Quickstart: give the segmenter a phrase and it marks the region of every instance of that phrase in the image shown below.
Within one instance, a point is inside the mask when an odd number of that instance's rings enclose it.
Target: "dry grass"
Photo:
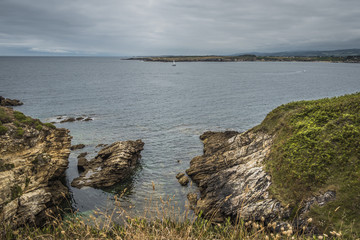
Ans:
[[[105,239],[185,239],[247,239],[342,239],[340,232],[333,231],[333,236],[321,235],[305,235],[294,232],[290,225],[286,226],[276,233],[274,231],[277,222],[265,224],[263,219],[259,222],[245,222],[240,219],[235,223],[232,223],[228,220],[221,224],[216,224],[199,216],[192,216],[189,211],[181,211],[177,204],[172,201],[170,197],[165,200],[160,198],[155,201],[151,198],[147,199],[148,204],[144,208],[142,216],[136,217],[130,217],[128,213],[121,207],[120,196],[115,198],[116,208],[110,211],[93,211],[93,215],[87,216],[74,212],[63,216],[48,213],[48,223],[42,227],[33,227],[30,225],[26,225],[19,229],[13,230],[7,226],[0,225],[0,239],[29,239],[27,240],[39,239]],[[124,220],[122,224],[113,222],[115,218]]]

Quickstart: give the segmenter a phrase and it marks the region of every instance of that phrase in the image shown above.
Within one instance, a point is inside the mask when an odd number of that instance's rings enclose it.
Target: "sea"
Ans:
[[[132,61],[114,57],[0,57],[0,96],[22,100],[24,105],[13,108],[44,122],[55,122],[56,127],[69,129],[72,136],[72,144],[85,144],[86,148],[72,151],[69,158],[69,166],[66,172],[66,181],[71,193],[70,201],[74,209],[85,214],[97,210],[112,210],[118,201],[126,212],[134,215],[141,214],[151,201],[171,201],[181,209],[187,209],[186,195],[191,192],[198,192],[197,186],[191,182],[187,187],[180,186],[175,177],[177,173],[183,172],[187,169],[192,158],[202,154],[203,150],[199,136],[206,131],[218,131],[233,130],[241,132],[258,125],[270,111],[280,105],[299,100],[310,100],[360,92],[360,64],[345,63],[305,62],[178,62],[176,66],[169,63]],[[77,156],[83,152],[88,152],[87,159],[94,157],[100,149],[99,144],[110,144],[116,141],[131,140],[141,139],[145,144],[140,163],[133,176],[111,188],[102,190],[90,188],[77,189],[70,186],[71,181],[80,175],[77,168]],[[85,117],[93,120],[60,123],[60,120],[69,117]]]

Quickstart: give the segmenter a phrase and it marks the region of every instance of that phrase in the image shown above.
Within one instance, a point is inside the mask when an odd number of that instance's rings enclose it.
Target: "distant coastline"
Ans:
[[[142,57],[135,57],[125,59],[127,60],[134,60],[150,62],[174,62],[172,61],[181,62],[322,62],[345,63],[360,63],[360,56],[267,56],[245,55],[240,55],[238,56],[164,56]]]

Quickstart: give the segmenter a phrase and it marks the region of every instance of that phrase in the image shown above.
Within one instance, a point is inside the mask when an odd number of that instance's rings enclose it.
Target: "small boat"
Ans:
[[[172,66],[176,66],[176,64],[174,60],[173,61]]]

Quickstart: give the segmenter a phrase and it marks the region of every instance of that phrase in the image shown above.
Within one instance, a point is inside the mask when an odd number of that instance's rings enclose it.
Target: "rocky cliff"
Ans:
[[[71,185],[78,188],[89,186],[97,188],[109,187],[123,180],[130,175],[136,166],[140,157],[141,157],[140,153],[143,148],[144,144],[140,139],[135,141],[119,141],[103,148],[94,159],[88,162],[82,160],[78,167],[84,168],[85,171],[81,173],[79,177],[73,180]]]
[[[269,113],[262,123],[250,130],[243,133],[229,132],[222,133],[206,132],[200,137],[204,145],[204,154],[191,160],[190,167],[186,172],[199,187],[201,198],[196,201],[195,211],[214,221],[221,221],[229,217],[234,221],[240,218],[246,221],[264,221],[274,228],[295,228],[308,231],[341,231],[349,238],[360,235],[360,210],[359,206],[360,176],[360,108],[360,93],[336,98],[296,102],[280,106]]]
[[[186,172],[199,187],[201,195],[201,198],[197,201],[196,212],[202,212],[214,221],[222,222],[227,217],[234,219],[240,216],[246,220],[259,220],[263,217],[266,219],[273,219],[281,213],[285,212],[284,208],[278,200],[272,199],[269,195],[268,189],[271,184],[271,177],[264,169],[263,161],[269,154],[273,141],[273,137],[265,133],[248,131],[244,133],[228,132],[223,133],[207,132],[200,137],[204,144],[204,155],[194,158],[190,163],[190,167]]]
[[[46,216],[46,210],[54,210],[59,204],[65,200],[68,190],[61,182],[68,164],[68,157],[70,152],[71,138],[67,129],[56,129],[52,124],[43,124],[39,120],[33,119],[9,108],[0,107],[0,221],[11,226],[16,227],[26,223],[30,223],[41,224]]]

